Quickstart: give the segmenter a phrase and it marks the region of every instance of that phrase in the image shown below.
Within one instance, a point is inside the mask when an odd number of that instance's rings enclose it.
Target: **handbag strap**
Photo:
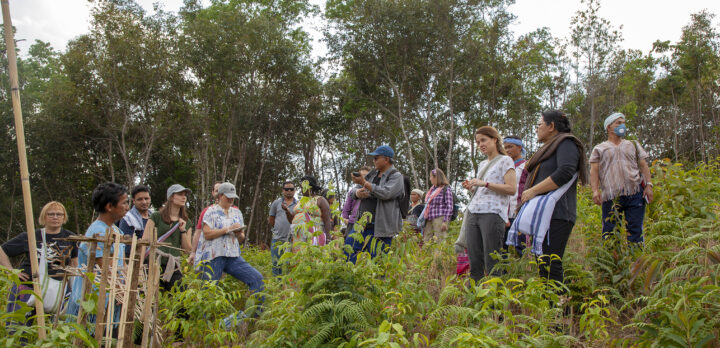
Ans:
[[[484,178],[488,171],[498,162],[502,155],[498,154],[494,159],[490,160],[486,166],[478,173],[477,178],[485,181]]]

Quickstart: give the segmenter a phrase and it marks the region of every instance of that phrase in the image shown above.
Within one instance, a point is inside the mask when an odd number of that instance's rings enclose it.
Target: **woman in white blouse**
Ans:
[[[478,166],[478,178],[466,180],[461,184],[468,190],[475,192],[468,207],[469,211],[467,225],[467,247],[470,264],[470,276],[476,281],[491,272],[497,261],[491,256],[495,252],[501,252],[505,225],[508,220],[508,213],[507,209],[509,201],[516,191],[516,178],[513,160],[505,153],[499,132],[491,126],[484,126],[476,130],[475,135],[476,144],[479,149],[487,158]]]

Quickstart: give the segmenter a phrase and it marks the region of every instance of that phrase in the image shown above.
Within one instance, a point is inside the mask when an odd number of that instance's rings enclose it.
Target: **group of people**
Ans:
[[[640,143],[626,140],[625,116],[617,112],[608,116],[604,123],[608,139],[593,148],[590,158],[586,160],[584,144],[572,134],[568,117],[561,111],[545,111],[539,117],[536,130],[537,139],[542,145],[529,160],[525,160],[526,148],[521,138],[513,136],[504,137],[492,126],[479,127],[474,134],[477,147],[487,158],[479,164],[476,176],[461,182],[471,198],[465,211],[456,250],[467,253],[470,277],[476,280],[496,273],[493,269],[500,254],[506,253],[506,244],[520,251],[527,246],[539,258],[541,276],[563,283],[562,259],[577,216],[577,182],[591,182],[593,202],[602,206],[603,237],[607,238],[616,228],[618,215],[625,217],[629,242],[641,244],[645,205],[653,200],[652,184],[646,154]],[[168,291],[183,277],[179,261],[183,251],[189,255],[189,262],[196,266],[201,278],[210,281],[217,280],[226,273],[247,284],[253,293],[264,290],[264,279],[260,272],[243,259],[241,249],[246,234],[243,214],[233,203],[238,198],[234,184],[217,181],[212,189],[214,203],[203,210],[192,233],[186,205],[190,190],[178,184],[171,185],[166,191],[166,201],[157,211],[153,211],[148,187],[139,184],[130,191],[120,184],[110,182],[98,185],[93,192],[91,201],[98,218],[86,230],[85,237],[103,236],[110,230],[147,241],[154,239],[173,246],[158,248],[162,270],[161,288]],[[351,175],[353,185],[345,197],[341,217],[345,225],[344,234],[348,261],[355,263],[360,253],[366,251],[373,257],[385,252],[402,229],[404,219],[420,234],[425,244],[447,239],[448,224],[457,213],[457,201],[444,172],[437,167],[429,173],[431,187],[425,192],[419,189],[408,190],[408,180],[394,165],[395,153],[390,146],[382,145],[370,154],[374,167],[362,167]],[[274,276],[284,271],[278,261],[288,242],[303,241],[317,245],[326,244],[335,226],[343,224],[331,212],[335,194],[323,190],[313,176],[300,179],[301,197],[296,196],[298,186],[292,181],[283,182],[281,196],[271,204],[268,221],[272,231],[271,251]],[[76,244],[62,239],[74,234],[61,227],[69,220],[63,203],[54,201],[46,204],[40,212],[39,223],[43,227],[35,231],[39,249],[53,255],[47,259],[49,278],[62,279],[61,266],[85,266],[93,252],[97,264],[102,265],[112,255],[104,255],[104,243],[98,243],[94,251],[87,242]],[[26,232],[22,233],[0,247],[0,265],[12,269],[9,257],[25,254],[20,280],[29,281],[31,275]],[[71,282],[67,314],[78,314],[83,278],[75,277]],[[19,285],[12,288],[7,311],[17,310],[17,301],[28,301],[27,285]],[[128,248],[121,244],[119,254],[130,257]],[[408,207],[401,207],[406,194],[410,203]],[[142,249],[139,262],[143,262],[146,254]]]

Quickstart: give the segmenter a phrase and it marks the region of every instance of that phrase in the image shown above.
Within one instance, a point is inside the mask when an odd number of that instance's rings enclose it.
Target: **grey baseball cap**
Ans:
[[[166,198],[169,200],[172,195],[176,193],[182,192],[186,192],[187,194],[191,194],[192,192],[190,189],[186,188],[179,184],[172,184],[167,190],[167,194]]]
[[[227,197],[228,198],[234,199],[239,198],[236,193],[236,189],[234,185],[232,183],[226,182],[221,184],[220,185],[218,189],[218,195],[223,195]]]

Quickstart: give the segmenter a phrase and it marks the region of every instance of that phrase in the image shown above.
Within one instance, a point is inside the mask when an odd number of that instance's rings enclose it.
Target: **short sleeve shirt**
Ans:
[[[504,221],[508,222],[508,210],[509,202],[512,196],[498,193],[490,189],[483,187],[478,187],[468,207],[470,213],[493,213],[499,215]],[[507,172],[515,169],[513,160],[509,156],[501,155],[502,156],[486,174],[485,172],[485,177],[480,179],[491,184],[504,184],[504,177]],[[479,164],[479,173],[487,166],[490,161],[486,160]]]
[[[635,194],[640,191],[640,185],[642,178],[638,165],[638,160],[644,160],[649,156],[640,145],[628,140],[622,140],[618,146],[609,141],[601,143],[594,147],[589,160],[590,163],[598,163],[600,187],[603,201],[611,200],[618,196]]]
[[[78,261],[80,265],[87,265],[90,252],[94,252],[97,258],[103,258],[104,247],[104,243],[98,242],[94,251],[89,249],[90,244],[87,242],[81,242],[79,248]],[[88,228],[85,234],[85,237],[92,237],[97,233],[100,237],[104,237],[108,228],[112,228],[115,233],[122,233],[118,227],[114,225],[110,226],[99,220],[95,220]],[[125,244],[119,243],[120,250],[118,255],[123,256],[125,253]],[[118,261],[118,265],[123,265],[123,258],[119,256]],[[111,258],[114,253],[114,245],[110,249],[111,255],[106,255]]]
[[[240,246],[238,241],[234,234],[227,234],[211,240],[206,240],[203,233],[200,239],[197,251],[196,259],[201,260],[211,260],[217,257],[236,257],[240,256]],[[243,216],[239,209],[234,207],[229,207],[227,216],[222,208],[219,204],[215,204],[208,208],[203,218],[203,225],[207,225],[210,228],[215,230],[224,228],[236,223],[244,224]]]
[[[284,241],[289,241],[290,237],[290,223],[287,218],[286,214],[281,205],[283,204],[284,198],[280,198],[271,203],[269,215],[275,218],[275,223],[272,229],[272,239]],[[298,201],[295,199],[293,199],[293,203],[289,206],[289,209],[293,209]]]
[[[518,185],[518,189],[517,189],[515,194],[511,198],[509,204],[508,212],[510,218],[514,218],[516,216],[517,204],[518,204],[517,200],[519,192],[519,187],[520,179],[525,167],[526,162],[524,162],[516,167],[515,166],[516,181],[516,185]]]

